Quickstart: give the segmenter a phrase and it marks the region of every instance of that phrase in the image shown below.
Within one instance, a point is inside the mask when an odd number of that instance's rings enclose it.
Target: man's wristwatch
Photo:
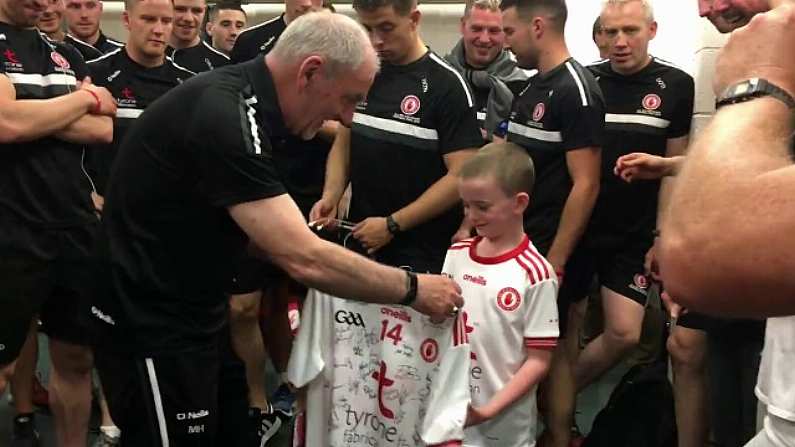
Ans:
[[[392,215],[390,215],[386,217],[387,230],[393,235],[398,234],[401,230],[400,225],[395,221]]]
[[[768,96],[779,100],[786,104],[790,109],[795,109],[795,98],[785,90],[766,80],[761,78],[754,78],[740,82],[729,87],[719,96],[716,102],[716,109],[728,105],[749,101],[754,99]]]
[[[407,279],[407,292],[403,299],[398,304],[406,306],[411,306],[417,298],[417,294],[418,282],[417,276],[414,272],[406,271]]]

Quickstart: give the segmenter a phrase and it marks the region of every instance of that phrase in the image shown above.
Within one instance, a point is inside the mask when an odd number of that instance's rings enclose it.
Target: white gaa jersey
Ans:
[[[408,307],[371,304],[345,300],[311,289],[305,301],[301,324],[288,366],[288,378],[297,387],[307,386],[306,447],[379,446],[409,447],[431,445],[460,445],[464,437],[464,425],[470,400],[469,383],[470,348],[460,318],[448,319],[440,324],[433,324],[429,318]]]
[[[795,429],[795,316],[770,318],[767,321],[765,342],[759,371],[756,394],[760,401],[767,406],[767,412],[775,417],[770,422],[765,424],[765,430],[778,447],[795,447],[795,438],[791,437]]]
[[[482,238],[469,239],[454,244],[448,251],[443,268],[461,287],[465,303],[462,315],[471,346],[472,358],[470,377],[472,405],[476,407],[486,405],[495,394],[505,386],[526,360],[528,348],[554,350],[559,334],[557,304],[557,277],[552,267],[538,252],[526,236],[521,244],[509,252],[497,257],[482,257],[477,255],[477,247]],[[521,447],[534,446],[537,416],[535,386],[531,392],[492,420],[466,430],[464,446]]]

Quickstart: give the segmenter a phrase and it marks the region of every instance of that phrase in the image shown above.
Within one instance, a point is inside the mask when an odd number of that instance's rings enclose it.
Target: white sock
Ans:
[[[112,438],[119,438],[121,433],[120,429],[116,426],[114,425],[110,425],[112,426],[101,426],[100,429],[104,434]]]

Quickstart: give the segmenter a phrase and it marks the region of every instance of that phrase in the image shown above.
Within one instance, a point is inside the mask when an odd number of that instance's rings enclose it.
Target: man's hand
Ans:
[[[469,427],[473,426],[478,425],[491,419],[493,416],[488,413],[484,407],[474,407],[469,405],[466,418],[465,427]]]
[[[565,267],[567,259],[561,255],[559,255],[552,250],[550,250],[546,258],[547,260],[552,266],[559,282],[559,287],[562,283],[564,278]]]
[[[636,180],[653,180],[660,179],[666,176],[675,175],[676,169],[676,164],[680,162],[680,157],[667,158],[645,153],[631,153],[617,158],[613,173],[629,183]]]
[[[463,307],[464,301],[461,292],[461,288],[451,279],[445,276],[426,274],[417,274],[418,283],[417,298],[412,307],[419,312],[430,316],[433,321],[442,321],[447,318],[455,316],[455,312]]]
[[[795,96],[795,59],[792,54],[795,43],[795,6],[787,3],[766,13],[756,14],[747,26],[734,31],[718,57],[713,85],[715,93],[719,96],[728,87],[742,81],[757,77],[763,78],[785,90],[791,95]]]
[[[451,239],[451,243],[455,243],[465,239],[472,238],[472,227],[467,218],[464,218],[459,228],[456,232]]]
[[[393,235],[388,230],[385,217],[370,217],[356,224],[353,230],[353,236],[368,250],[368,254],[372,254],[393,240]]]
[[[665,290],[661,294],[661,299],[665,307],[668,311],[671,318],[676,319],[687,313],[686,309],[674,301],[674,300]]]
[[[320,226],[325,226],[328,222],[336,217],[337,209],[337,205],[326,198],[322,198],[314,204],[309,214],[309,221],[315,223]]]
[[[79,90],[86,90],[92,92],[99,100],[99,109],[92,108],[92,113],[95,114],[115,117],[117,108],[116,101],[110,92],[106,88],[94,85],[91,81],[90,77],[86,77],[79,85]]]
[[[92,201],[96,211],[101,214],[103,210],[105,201],[103,196],[100,195],[94,191],[93,190],[90,194]]]

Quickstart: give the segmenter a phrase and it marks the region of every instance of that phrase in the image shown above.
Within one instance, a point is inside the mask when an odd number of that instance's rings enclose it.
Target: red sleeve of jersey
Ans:
[[[439,444],[433,444],[432,447],[451,447],[462,446],[463,444],[461,440],[454,440],[450,441],[447,441],[443,443]]]
[[[535,349],[550,350],[554,350],[557,345],[558,337],[544,337],[540,338],[524,338],[525,347]]]

